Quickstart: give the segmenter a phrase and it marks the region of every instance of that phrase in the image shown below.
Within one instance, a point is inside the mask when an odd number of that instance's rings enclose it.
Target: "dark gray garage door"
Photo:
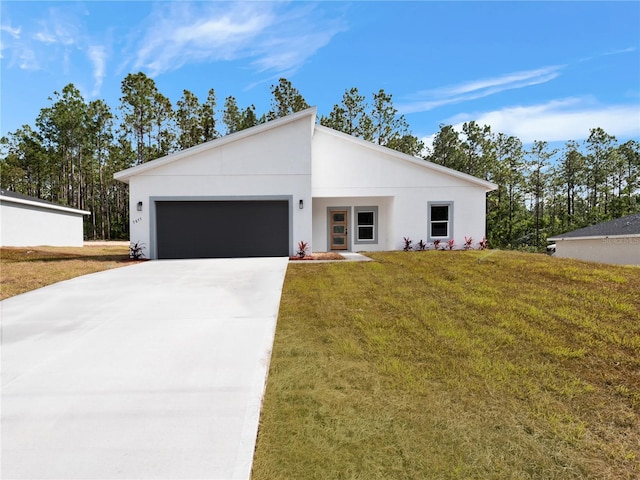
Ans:
[[[287,201],[266,201],[156,201],[157,257],[161,259],[289,256],[289,207]]]

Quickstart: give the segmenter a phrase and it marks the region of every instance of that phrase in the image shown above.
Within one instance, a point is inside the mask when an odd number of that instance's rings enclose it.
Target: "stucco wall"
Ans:
[[[146,254],[154,259],[154,201],[163,200],[196,198],[200,200],[256,199],[276,197],[290,199],[292,216],[291,253],[295,252],[298,241],[306,241],[312,251],[327,250],[327,206],[350,207],[352,215],[350,221],[353,230],[355,206],[374,206],[378,208],[378,244],[349,243],[351,249],[364,251],[401,249],[406,235],[416,242],[420,240],[428,241],[428,218],[429,202],[448,202],[453,206],[452,235],[458,247],[462,248],[465,236],[472,236],[477,243],[485,235],[485,216],[486,192],[492,189],[491,184],[372,145],[314,124],[316,110],[305,111],[177,154],[118,174],[117,178],[128,179],[130,185],[131,241],[144,243],[147,247]],[[142,201],[142,212],[135,207]],[[301,199],[304,209],[297,208]]]
[[[314,199],[314,246],[318,250],[327,248],[326,231],[326,206],[369,205],[369,198],[384,198],[389,199],[379,213],[380,226],[387,232],[387,240],[377,245],[353,245],[354,250],[381,250],[400,249],[404,246],[403,237],[409,237],[414,243],[422,240],[428,242],[428,214],[429,202],[453,202],[453,214],[452,233],[457,248],[463,248],[465,236],[472,236],[476,245],[485,235],[486,188],[435,169],[426,168],[420,161],[409,161],[379,149],[373,149],[317,128],[313,141],[312,192]]]
[[[0,205],[0,241],[2,246],[14,246],[18,247],[29,246],[83,246],[83,214],[52,210],[32,205],[24,205],[3,201]]]
[[[556,241],[556,256],[563,258],[573,258],[581,260],[614,264],[640,265],[640,237],[614,237],[595,239],[590,239],[560,240]]]
[[[239,198],[291,197],[292,203],[292,238],[291,253],[295,252],[295,245],[301,240],[311,243],[311,119],[307,116],[276,128],[263,130],[251,136],[240,136],[238,142],[227,139],[218,146],[213,141],[212,148],[196,148],[193,154],[131,177],[129,181],[130,187],[131,241],[144,243],[147,247],[146,255],[153,257],[154,250],[153,239],[153,198],[162,199],[195,197],[208,200]],[[144,203],[142,211],[137,211],[137,205],[140,201]],[[299,200],[303,200],[304,208],[298,209]]]

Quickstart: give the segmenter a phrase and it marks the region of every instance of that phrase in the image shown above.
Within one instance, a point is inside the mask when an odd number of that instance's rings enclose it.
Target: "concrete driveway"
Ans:
[[[0,302],[2,318],[2,479],[245,479],[249,477],[283,281],[288,261],[284,258],[153,261],[76,278]]]

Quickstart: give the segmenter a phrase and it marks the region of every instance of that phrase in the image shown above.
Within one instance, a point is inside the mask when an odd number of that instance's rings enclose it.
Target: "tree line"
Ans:
[[[127,75],[122,82],[120,104],[114,109],[102,100],[86,101],[74,84],[69,84],[49,98],[50,105],[41,109],[33,125],[25,125],[0,140],[0,184],[2,188],[92,212],[85,220],[85,238],[90,239],[128,239],[128,186],[112,179],[115,172],[308,108],[308,103],[291,82],[283,78],[270,87],[271,101],[269,112],[258,114],[254,105],[239,106],[234,96],[228,96],[219,111],[214,88],[203,101],[187,89],[174,104],[159,91],[153,79],[141,72]],[[459,133],[452,125],[441,125],[430,149],[412,133],[405,117],[394,107],[392,97],[382,89],[372,94],[370,103],[355,87],[345,90],[342,98],[327,115],[320,115],[321,124],[345,133],[494,182],[500,187],[487,196],[487,229],[490,245],[497,247],[517,247],[543,248],[548,236],[608,219],[640,211],[640,144],[634,140],[622,144],[599,128],[592,129],[589,138],[581,143],[570,141],[561,151],[549,148],[545,141],[537,141],[527,150],[518,138],[491,131],[490,127],[467,122]]]
[[[434,140],[432,149],[426,157],[430,161],[494,182],[499,188],[487,195],[487,222],[488,238],[491,245],[506,248],[528,247],[534,250],[544,250],[548,237],[640,211],[640,143],[632,139],[620,145],[614,136],[607,134],[602,128],[592,128],[587,139],[582,142],[568,141],[563,148],[550,148],[546,141],[535,141],[527,150],[517,137],[492,132],[489,126],[481,126],[473,121],[462,125],[462,131],[458,132],[449,125],[442,125]]]

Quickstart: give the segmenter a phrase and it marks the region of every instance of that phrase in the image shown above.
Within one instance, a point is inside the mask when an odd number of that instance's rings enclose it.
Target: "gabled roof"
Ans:
[[[169,164],[194,154],[216,148],[255,135],[268,131],[293,122],[308,116],[312,124],[315,123],[316,114],[317,110],[315,106],[296,113],[260,124],[256,126],[218,138],[154,160],[114,173],[114,179],[127,183],[132,176]]]
[[[379,145],[369,141],[320,125],[315,125],[315,129],[343,139],[361,146],[368,149],[381,152],[385,154],[419,166],[434,171],[455,177],[462,180],[484,187],[488,192],[497,189],[497,185],[489,181],[446,167],[439,165],[421,158],[415,157],[384,146]]]
[[[421,159],[397,151],[332,129],[315,123],[317,112],[317,107],[312,107],[302,111],[261,124],[175,153],[140,165],[123,170],[114,174],[115,179],[127,183],[131,177],[180,160],[186,157],[202,152],[283,126],[306,117],[310,120],[312,128],[338,137],[368,149],[381,152],[385,154],[414,164],[424,168],[455,177],[482,187],[487,191],[496,190],[497,184]]]
[[[2,189],[0,192],[0,201],[6,203],[12,203],[43,208],[70,213],[86,215],[90,215],[91,212],[57,204],[38,198]]]
[[[640,236],[640,213],[636,213],[631,215],[579,229],[547,239],[550,241],[561,240],[565,239],[570,240],[588,238],[602,238],[616,236]]]

